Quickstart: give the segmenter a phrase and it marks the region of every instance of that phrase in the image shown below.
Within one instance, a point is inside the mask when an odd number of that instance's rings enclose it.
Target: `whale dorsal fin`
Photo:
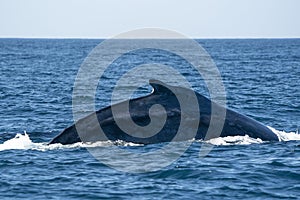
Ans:
[[[161,81],[155,79],[151,79],[150,78],[149,83],[153,88],[154,89],[153,93],[154,93],[158,94],[157,93],[161,94],[172,93],[170,89],[167,87],[171,87],[169,86],[165,83]]]

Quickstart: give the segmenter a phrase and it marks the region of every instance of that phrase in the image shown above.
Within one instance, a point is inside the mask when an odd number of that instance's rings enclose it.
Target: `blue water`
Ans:
[[[219,138],[210,142],[214,147],[206,157],[199,157],[199,150],[204,143],[196,140],[182,156],[170,165],[154,172],[128,173],[111,168],[100,162],[88,152],[83,144],[48,146],[44,144],[65,128],[73,123],[72,108],[72,91],[78,69],[90,51],[101,41],[95,40],[0,39],[0,174],[0,199],[25,199],[144,199],[162,198],[173,199],[238,199],[251,198],[255,199],[280,198],[297,199],[300,194],[300,137],[297,133],[300,126],[300,39],[215,40],[198,40],[214,60],[222,76],[227,96],[227,106],[237,111],[252,117],[272,128],[281,138],[281,142],[270,143],[245,137]],[[185,63],[169,57],[159,57],[160,52],[152,51],[139,58],[130,55],[123,57],[122,63],[116,63],[116,65],[145,62],[152,59],[157,59],[169,65],[176,65],[183,70]],[[151,151],[165,145],[161,144],[138,146],[132,144],[120,143],[119,147],[128,151],[139,152]],[[97,92],[96,107],[100,108],[109,104],[108,94]],[[202,82],[193,81],[193,75],[184,72],[196,90],[205,94],[206,90]],[[113,159],[114,152],[113,145],[107,144],[101,147],[107,159]],[[153,164],[161,162],[153,157],[146,166]],[[139,96],[150,91],[145,88],[135,94]],[[117,70],[112,72],[112,79],[119,77]],[[178,148],[186,142],[177,142]],[[175,144],[174,154],[179,154]],[[18,138],[14,138],[18,133],[22,133]],[[25,130],[29,137],[23,134]]]

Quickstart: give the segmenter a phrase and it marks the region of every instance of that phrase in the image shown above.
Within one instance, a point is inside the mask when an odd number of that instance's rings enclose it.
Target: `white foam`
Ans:
[[[101,147],[117,145],[120,146],[142,146],[141,144],[137,144],[129,142],[119,141],[121,140],[115,141],[101,141],[93,143],[84,143],[80,142],[69,145],[55,144],[48,145],[47,143],[34,143],[25,131],[23,135],[19,133],[13,138],[6,141],[2,144],[0,144],[0,151],[16,149],[26,150],[30,149],[31,150],[45,151],[50,150],[60,149],[77,148],[86,148]],[[206,142],[210,144],[217,145],[244,145],[264,143],[261,139],[257,138],[252,138],[247,135],[245,136],[231,136],[215,138],[207,141]],[[277,130],[271,127],[268,127],[277,135],[280,141],[287,141],[300,140],[300,135],[297,130],[297,132],[286,132]]]
[[[245,136],[231,136],[215,138],[207,141],[206,142],[210,144],[217,145],[242,145],[257,144],[265,142],[258,138],[252,138],[247,135]],[[300,140],[300,135],[297,130],[297,132],[288,132],[276,130],[277,129],[268,126],[268,128],[278,136],[280,142],[281,141],[291,141]]]
[[[101,141],[93,143],[84,143],[80,142],[68,145],[57,144],[53,144],[49,145],[46,143],[33,143],[29,136],[25,131],[24,134],[17,133],[15,137],[6,141],[2,144],[0,144],[0,151],[17,149],[24,150],[34,150],[43,151],[59,149],[80,148],[87,148],[100,147],[117,145],[120,146],[139,146],[142,144],[137,144],[129,142],[119,141]]]
[[[27,133],[25,131],[23,135],[19,133],[13,138],[4,142],[3,144],[0,144],[0,151],[12,149],[27,149],[31,147],[32,146],[32,142]]]
[[[291,141],[300,140],[300,133],[299,135],[298,130],[295,132],[288,132],[276,130],[275,128],[271,127],[268,126],[268,128],[272,130],[278,137],[280,141]]]
[[[246,135],[244,136],[231,136],[215,138],[211,139],[207,141],[206,142],[210,144],[217,145],[243,145],[256,144],[263,143],[263,141],[261,139],[257,138],[257,139],[249,137],[250,136]]]

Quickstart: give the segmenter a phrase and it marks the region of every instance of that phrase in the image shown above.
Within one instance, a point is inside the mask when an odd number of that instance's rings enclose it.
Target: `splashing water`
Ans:
[[[245,145],[254,144],[265,143],[259,138],[252,138],[247,135],[243,136],[231,136],[215,138],[211,139],[207,141],[206,142],[210,144],[217,145]],[[291,141],[300,140],[300,134],[297,132],[288,132],[276,130],[277,129],[268,126],[268,128],[276,134],[279,139],[279,141]]]
[[[102,141],[91,143],[84,143],[80,142],[68,145],[58,144],[60,143],[48,145],[47,143],[34,143],[26,132],[24,132],[24,135],[19,133],[17,133],[15,137],[6,141],[2,144],[0,144],[0,151],[17,149],[24,150],[34,150],[43,151],[59,149],[76,148],[86,148],[101,147],[117,145],[120,146],[142,146],[141,144],[137,144],[129,142],[119,141],[121,140],[115,141]]]
[[[247,145],[252,144],[263,143],[263,141],[259,138],[255,139],[250,137],[247,135],[243,136],[231,136],[215,138],[211,139],[205,142],[215,145]]]
[[[272,130],[278,137],[280,141],[287,141],[300,140],[300,133],[299,135],[298,131],[294,132],[289,132],[289,133],[282,131],[277,130],[274,128],[268,126],[268,128]]]
[[[101,147],[117,145],[120,146],[144,146],[142,145],[129,142],[119,141],[101,141],[93,143],[84,143],[80,142],[68,145],[57,144],[53,144],[49,145],[46,143],[33,143],[29,136],[25,130],[24,134],[17,133],[15,137],[6,141],[2,144],[0,144],[0,151],[18,149],[29,150],[34,150],[43,151],[59,149],[74,148],[86,148]],[[263,143],[262,139],[256,138],[252,138],[247,135],[245,136],[232,136],[222,137],[211,139],[205,142],[214,145],[246,145]],[[300,140],[300,134],[297,132],[286,132],[277,130],[271,127],[268,127],[277,135],[280,141],[289,141]],[[203,142],[201,139],[199,142]]]
[[[4,143],[0,145],[0,151],[12,149],[27,149],[31,148],[33,143],[32,142],[25,130],[24,135],[23,135],[19,133],[17,134],[16,135],[14,138],[4,142]]]

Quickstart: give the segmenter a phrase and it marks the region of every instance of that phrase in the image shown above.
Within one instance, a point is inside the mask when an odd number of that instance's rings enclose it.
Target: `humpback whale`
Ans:
[[[113,141],[120,140],[133,143],[148,144],[197,139],[207,140],[215,137],[236,136],[242,136],[247,135],[253,138],[259,138],[264,141],[279,141],[278,136],[267,127],[261,123],[249,117],[219,105],[206,97],[190,89],[177,86],[171,86],[157,80],[149,80],[149,84],[153,87],[153,91],[149,95],[121,102],[99,110],[79,120],[72,125],[68,127],[50,141],[49,144],[59,143],[64,144],[70,144],[78,142],[92,142],[109,140]],[[172,90],[184,96],[188,96],[191,94],[195,94],[199,109],[195,115],[191,114],[187,120],[191,122],[190,125],[196,127],[196,133],[189,133],[189,123],[187,123],[185,133],[179,137],[175,137],[181,122],[181,116],[184,114],[180,108],[180,104]],[[136,124],[141,127],[149,125],[152,122],[165,120],[163,127],[154,135],[145,134],[140,137],[127,133],[120,128],[116,122],[116,117],[125,122],[130,119]],[[226,111],[222,130],[220,134],[207,136],[209,126],[213,126],[212,113],[212,104],[216,109],[216,113]],[[129,115],[123,115],[120,112],[117,117],[113,115],[113,109],[125,107],[129,105]],[[151,107],[158,104],[165,109],[158,109],[150,116]],[[99,126],[105,135],[99,133]],[[198,117],[198,120],[193,119],[193,116]],[[218,115],[213,118],[218,120]],[[166,118],[160,116],[165,114]],[[196,124],[191,123],[196,120]],[[161,113],[159,110],[165,110]],[[80,134],[77,133],[80,128]]]

